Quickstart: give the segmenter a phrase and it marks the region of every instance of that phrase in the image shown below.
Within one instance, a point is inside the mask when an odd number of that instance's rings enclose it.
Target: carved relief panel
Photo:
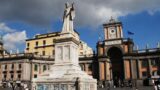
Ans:
[[[58,60],[63,60],[63,47],[62,46],[58,46],[57,51],[58,55],[57,53],[58,57]]]
[[[70,47],[68,46],[64,46],[64,54],[65,60],[70,60]]]

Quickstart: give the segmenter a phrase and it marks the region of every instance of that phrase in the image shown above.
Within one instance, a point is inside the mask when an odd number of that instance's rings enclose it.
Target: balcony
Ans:
[[[55,44],[46,45],[48,44],[45,45],[37,46],[34,47],[35,49],[48,47],[54,46]]]

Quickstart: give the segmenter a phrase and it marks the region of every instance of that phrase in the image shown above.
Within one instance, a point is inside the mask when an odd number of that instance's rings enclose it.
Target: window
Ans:
[[[7,75],[5,73],[3,77],[6,79]]]
[[[5,65],[5,71],[7,69],[7,65]]]
[[[38,55],[38,52],[35,52],[35,55]]]
[[[34,78],[37,78],[37,74],[34,74]]]
[[[30,43],[27,43],[27,48],[29,48]]]
[[[92,64],[89,64],[88,69],[90,71],[92,71]]]
[[[52,50],[52,55],[55,55],[55,50]]]
[[[147,72],[145,70],[143,73],[142,71],[142,76],[145,77],[147,77]]]
[[[34,71],[38,71],[38,65],[34,65]]]
[[[11,69],[14,69],[14,64],[12,64],[11,67]]]
[[[36,41],[36,47],[38,47],[38,41]]]
[[[46,41],[44,39],[43,41],[43,46],[47,45],[46,44]]]
[[[43,65],[43,71],[46,71],[46,65]]]
[[[144,68],[148,66],[148,64],[147,60],[142,60],[142,67]]]
[[[54,44],[56,40],[54,38],[53,40],[53,44]]]
[[[80,55],[83,55],[83,52],[80,52]]]
[[[22,78],[21,77],[21,74],[18,74],[18,79]]]
[[[11,79],[15,78],[14,77],[13,73],[12,75],[11,73]]]
[[[20,63],[19,65],[19,69],[21,69],[22,68]]]
[[[45,55],[45,51],[42,51],[42,55]]]

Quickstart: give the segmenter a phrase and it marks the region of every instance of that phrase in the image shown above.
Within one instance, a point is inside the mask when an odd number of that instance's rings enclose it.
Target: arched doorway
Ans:
[[[117,80],[121,79],[119,80],[123,80],[124,78],[124,73],[123,58],[123,54],[120,48],[116,47],[112,47],[107,51],[107,55],[109,56],[111,63],[112,68],[111,66],[112,74],[112,79],[115,80],[116,79]]]

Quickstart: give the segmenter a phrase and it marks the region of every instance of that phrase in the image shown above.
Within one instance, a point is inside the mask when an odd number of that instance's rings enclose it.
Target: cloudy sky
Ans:
[[[150,44],[150,47],[156,47],[157,42],[160,42],[160,35],[159,37],[160,29],[160,0],[0,0],[0,33],[3,37],[5,48],[8,50],[16,50],[18,47],[21,51],[25,49],[24,48],[25,39],[31,38],[36,34],[46,33],[48,32],[61,31],[62,23],[62,19],[64,8],[65,2],[75,2],[76,13],[75,24],[75,28],[80,34],[81,39],[86,42],[94,49],[99,36],[103,36],[103,29],[102,24],[108,21],[111,16],[122,21],[123,25],[123,29],[125,37],[129,37],[126,33],[128,30],[135,33],[132,37],[134,40],[136,45],[139,45],[140,48],[144,48],[147,43]]]

